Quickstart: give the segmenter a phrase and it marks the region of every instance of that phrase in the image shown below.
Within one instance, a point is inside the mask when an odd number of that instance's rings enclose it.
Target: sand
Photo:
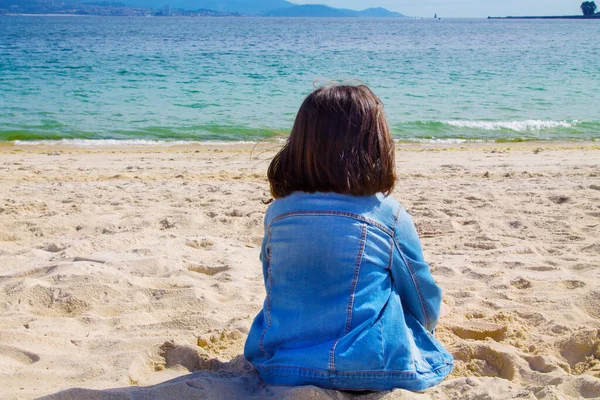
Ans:
[[[218,146],[101,148],[0,146],[0,399],[29,399],[45,396],[49,399],[242,399],[246,398],[351,399],[353,395],[311,387],[287,388],[265,386],[241,355],[251,321],[262,305],[264,291],[258,254],[262,235],[262,219],[269,197],[265,171],[277,145],[263,144],[251,154],[251,146]],[[415,145],[398,145],[399,182],[394,194],[414,216],[433,275],[444,290],[444,315],[435,333],[457,359],[453,374],[439,386],[421,394],[399,391],[361,395],[360,399],[535,399],[600,398],[600,149],[595,143],[535,144],[484,144],[459,147]]]

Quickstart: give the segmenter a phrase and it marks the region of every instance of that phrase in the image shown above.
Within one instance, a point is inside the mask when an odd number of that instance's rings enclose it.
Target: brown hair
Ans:
[[[395,171],[395,146],[383,110],[383,105],[377,96],[365,85],[336,85],[317,88],[305,99],[298,112],[292,131],[285,145],[273,159],[267,172],[273,198],[280,198],[290,195],[293,191],[316,192],[332,192],[355,195],[372,195],[379,192],[389,195],[393,190],[396,178]]]

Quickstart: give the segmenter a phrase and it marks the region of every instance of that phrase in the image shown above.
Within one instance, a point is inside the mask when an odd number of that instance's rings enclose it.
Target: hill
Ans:
[[[401,18],[406,17],[405,15],[387,10],[383,8],[370,8],[362,11],[358,11],[346,9],[340,9],[322,5],[298,5],[272,10],[264,13],[264,16],[277,17],[324,17],[333,18],[338,17],[381,18]]]
[[[358,17],[385,18],[407,18],[407,16],[400,13],[390,11],[384,8],[379,7],[377,8],[371,8],[358,12]]]
[[[135,7],[160,9],[164,5],[168,5],[174,8],[189,10],[205,9],[214,10],[220,12],[237,13],[247,15],[261,15],[270,10],[284,8],[293,6],[293,4],[284,0],[188,0],[119,0],[127,5]]]
[[[323,5],[298,5],[269,11],[264,14],[265,16],[276,17],[346,17],[351,16],[344,10],[338,9]]]
[[[17,13],[72,13],[98,15],[151,15],[165,5],[170,6],[172,10],[185,10],[194,11],[194,15],[238,15],[284,17],[322,17],[335,18],[339,17],[378,18],[401,18],[406,16],[399,13],[393,12],[383,8],[371,8],[361,11],[335,8],[323,5],[296,5],[285,0],[141,0],[19,0],[0,0],[0,13],[12,12]],[[180,11],[172,15],[189,15]]]

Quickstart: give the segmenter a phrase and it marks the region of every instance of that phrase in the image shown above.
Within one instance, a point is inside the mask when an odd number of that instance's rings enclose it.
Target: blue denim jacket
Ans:
[[[360,197],[330,193],[296,193],[273,202],[265,215],[265,233],[261,253],[266,294],[263,308],[253,322],[245,348],[245,356],[256,368],[264,381],[273,385],[314,385],[327,388],[357,390],[387,390],[395,388],[423,390],[442,381],[452,370],[453,358],[431,334],[440,316],[441,291],[434,281],[424,260],[418,236],[410,216],[395,199],[381,195]]]

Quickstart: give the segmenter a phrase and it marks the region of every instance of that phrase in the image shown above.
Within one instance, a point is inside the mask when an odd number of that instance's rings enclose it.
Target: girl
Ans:
[[[401,205],[390,196],[395,184],[395,147],[380,101],[367,86],[338,85],[318,88],[305,99],[297,115],[293,129],[285,146],[273,159],[267,172],[274,201],[268,209],[265,218],[265,234],[261,250],[266,296],[263,309],[254,320],[245,348],[245,356],[255,367],[264,381],[273,385],[310,385],[343,390],[386,390],[401,388],[418,391],[439,383],[452,371],[453,358],[432,335],[441,309],[441,291],[434,281],[424,260],[418,236],[410,217]]]

